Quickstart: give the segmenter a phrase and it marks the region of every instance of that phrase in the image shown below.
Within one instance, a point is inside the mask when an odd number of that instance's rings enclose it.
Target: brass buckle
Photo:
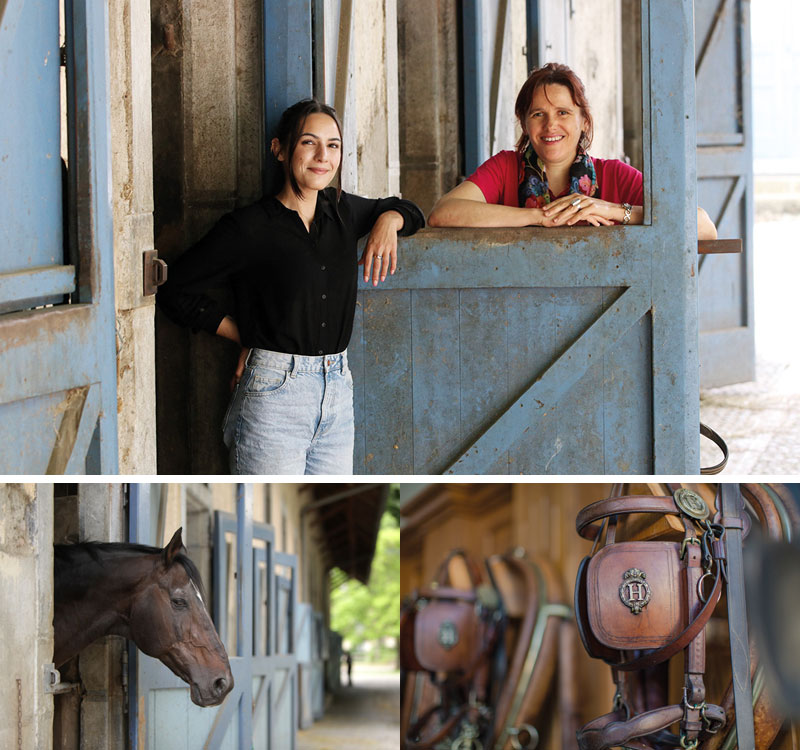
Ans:
[[[685,556],[686,552],[686,548],[687,544],[695,544],[701,546],[700,540],[694,536],[689,537],[685,537],[682,542],[681,548],[680,559],[683,560]]]

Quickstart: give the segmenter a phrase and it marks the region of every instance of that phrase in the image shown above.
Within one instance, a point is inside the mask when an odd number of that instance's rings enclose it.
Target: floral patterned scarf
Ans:
[[[531,144],[529,143],[522,157],[520,180],[518,191],[519,207],[542,207],[550,202],[550,194],[544,164],[536,154]],[[591,157],[579,146],[575,161],[570,168],[570,192],[593,196],[597,190],[597,181],[595,169]]]

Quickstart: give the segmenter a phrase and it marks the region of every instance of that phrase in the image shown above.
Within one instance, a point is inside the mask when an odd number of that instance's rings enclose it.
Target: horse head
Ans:
[[[161,661],[180,678],[190,685],[192,702],[200,706],[212,706],[220,704],[233,687],[234,682],[225,648],[219,638],[206,606],[202,583],[197,570],[186,554],[181,535],[183,529],[178,529],[146,575],[142,578],[133,595],[129,613],[129,636],[143,652]]]

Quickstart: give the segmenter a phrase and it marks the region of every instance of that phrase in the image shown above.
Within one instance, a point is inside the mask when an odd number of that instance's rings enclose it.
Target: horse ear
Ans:
[[[164,561],[167,566],[171,565],[177,556],[184,548],[182,540],[182,527],[176,531],[168,544],[164,549]]]

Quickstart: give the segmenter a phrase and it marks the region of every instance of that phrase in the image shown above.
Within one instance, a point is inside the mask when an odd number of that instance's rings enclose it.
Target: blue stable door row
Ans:
[[[297,604],[297,557],[274,550],[274,528],[253,521],[252,486],[239,484],[236,515],[214,510],[212,532],[213,588],[213,620],[228,653],[235,686],[220,707],[202,709],[191,702],[188,686],[158,661],[130,647],[130,747],[139,747],[141,741],[148,750],[195,750],[199,748],[225,750],[294,750],[298,720],[298,685],[295,635]],[[131,485],[129,540],[152,544],[152,515],[150,511],[150,485]]]

